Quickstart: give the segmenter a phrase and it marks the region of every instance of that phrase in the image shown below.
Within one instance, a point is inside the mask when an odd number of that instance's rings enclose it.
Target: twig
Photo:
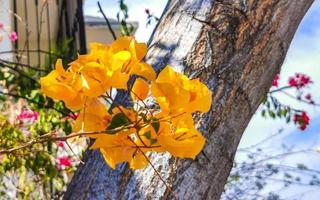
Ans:
[[[19,53],[21,52],[22,53],[27,52],[36,53],[40,52],[39,53],[49,54],[54,55],[63,59],[66,59],[66,57],[62,57],[64,56],[53,52],[49,52],[44,50],[11,50],[9,51],[2,51],[1,50],[0,55],[3,54]]]
[[[74,137],[87,135],[100,134],[107,134],[105,133],[111,134],[116,133],[122,130],[135,127],[134,126],[134,124],[130,124],[132,125],[118,127],[110,130],[104,131],[84,132],[82,132],[70,134],[66,136],[54,137],[49,137],[51,136],[50,134],[46,134],[35,139],[33,139],[26,143],[19,146],[8,149],[0,150],[0,154],[9,154],[14,152],[15,151],[26,148],[27,147],[33,146],[35,144],[44,143],[50,141],[66,141],[66,140]]]
[[[47,70],[41,69],[31,66],[30,65],[16,62],[9,61],[1,59],[0,58],[0,62],[3,62],[8,64],[12,64],[18,66],[26,67],[37,71],[48,72]]]
[[[99,10],[103,16],[107,24],[108,28],[111,33],[112,36],[115,41],[117,38],[112,28],[110,23],[103,10],[102,9],[102,8],[99,1],[98,0],[97,4],[99,8]]]
[[[281,91],[281,92],[289,97],[298,101],[301,102],[311,105],[318,106],[320,106],[320,104],[308,102],[308,101],[298,98],[292,95],[287,92],[283,91]]]
[[[81,162],[79,163],[84,164],[84,160],[83,162],[80,157],[78,156],[80,155],[78,155],[74,152],[72,148],[68,142],[69,141],[65,141],[65,142],[67,145],[69,149],[76,158],[77,156],[77,159]]]
[[[9,65],[4,62],[1,62],[0,60],[0,67],[3,66],[1,67],[6,67],[12,70],[13,71],[17,72],[19,75],[23,76],[36,83],[37,83],[39,82],[24,72],[17,68],[13,67]]]
[[[179,199],[175,193],[172,189],[167,183],[161,176],[160,174],[152,163],[149,159],[137,144],[129,137],[128,138],[136,147],[142,154],[148,162],[155,172],[160,179],[164,184],[168,190],[172,193],[173,197],[177,200]]]
[[[293,86],[283,86],[285,87],[278,88],[268,92],[270,94],[281,91],[295,87]]]
[[[0,91],[0,94],[5,95],[11,96],[17,98],[22,98],[28,101],[29,102],[34,103],[40,106],[43,106],[44,108],[53,109],[65,116],[69,115],[68,114],[61,111],[53,107],[45,105],[35,101],[35,100],[27,98],[27,97],[21,95],[9,93],[7,93]]]

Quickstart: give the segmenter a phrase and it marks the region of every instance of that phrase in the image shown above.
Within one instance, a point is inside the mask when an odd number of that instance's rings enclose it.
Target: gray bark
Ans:
[[[169,64],[193,78],[199,77],[213,92],[213,100],[211,112],[197,116],[197,126],[207,139],[204,151],[209,160],[200,154],[195,161],[187,159],[176,159],[167,154],[152,154],[152,161],[161,175],[172,188],[179,199],[219,199],[232,166],[235,153],[242,134],[254,113],[269,89],[274,76],[279,71],[284,59],[290,43],[301,20],[314,0],[197,0],[174,0],[169,2],[152,38],[149,52],[146,61],[154,66],[158,71]],[[86,155],[85,164],[79,167],[65,195],[65,199],[172,199],[173,195],[158,177],[150,166],[143,170],[130,171],[125,164],[120,165],[117,170],[110,169],[97,151],[89,151]],[[123,95],[119,100],[124,100]]]

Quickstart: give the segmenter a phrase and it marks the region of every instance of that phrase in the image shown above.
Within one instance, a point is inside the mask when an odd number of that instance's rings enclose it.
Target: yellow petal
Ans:
[[[113,52],[116,52],[124,50],[129,50],[129,47],[130,43],[133,38],[134,37],[123,36],[125,37],[120,37],[111,44],[111,48]]]
[[[65,73],[65,71],[63,67],[62,60],[63,59],[57,59],[56,63],[55,68],[58,74],[61,75],[64,73]]]
[[[76,120],[75,124],[73,127],[73,132],[83,132],[81,131],[88,132],[95,132],[102,131],[106,130],[107,127],[103,119],[103,118],[100,117],[96,115],[88,113],[84,114],[86,115],[80,114],[79,116]],[[88,137],[92,137],[92,135],[88,135]],[[83,127],[83,131],[82,129]]]
[[[149,92],[149,84],[144,80],[140,78],[137,78],[134,83],[131,90],[131,96],[134,101],[143,100],[148,96]]]
[[[162,111],[166,111],[170,110],[171,113],[178,112],[182,109],[186,108],[188,104],[190,97],[190,93],[187,91],[183,89],[178,87],[177,85],[173,85],[169,83],[159,83],[153,82],[151,86],[151,90],[153,95],[156,99],[162,110]]]
[[[111,120],[111,117],[107,110],[106,106],[103,104],[97,99],[93,99],[87,98],[86,105],[87,105],[80,113],[79,117],[76,119],[75,124],[73,127],[73,132],[82,132],[80,131],[89,132],[95,132],[102,131],[106,130],[106,129],[109,124]],[[88,137],[96,137],[96,135],[88,135]]]
[[[154,70],[151,65],[146,64],[148,63],[141,62],[136,64],[131,68],[130,73],[131,74],[135,74],[143,77],[149,80],[155,80],[156,76],[156,74]]]
[[[66,107],[72,110],[79,110],[83,108],[85,101],[86,97],[81,92],[77,92],[77,96],[74,97],[74,98],[67,101],[65,101],[65,103]]]
[[[133,39],[132,41],[131,39],[130,45],[129,47],[130,51],[134,57],[134,59],[141,61],[146,54],[147,52],[147,45],[144,43],[138,43]]]
[[[122,146],[123,148],[124,146],[125,145],[120,145],[119,140],[123,139],[123,136],[120,136],[117,134],[112,135],[105,133],[101,134],[100,134],[95,137],[96,138],[95,141],[90,148],[90,149],[94,149],[106,147],[113,148]]]
[[[111,168],[115,169],[117,164],[123,162],[130,162],[135,151],[135,149],[130,147],[123,147],[119,148],[100,148],[100,152],[101,152],[105,160],[109,165]]]
[[[149,163],[145,156],[141,153],[142,152],[138,150],[135,154],[134,156],[131,160],[129,164],[131,169],[142,169],[146,167]]]
[[[112,68],[112,70],[115,71],[120,69],[121,70],[123,66],[124,66],[130,61],[131,55],[129,51],[120,51],[113,55],[112,60],[112,64],[111,62]]]
[[[58,76],[57,72],[55,71],[51,71],[47,76],[43,77],[40,79],[41,91],[46,95],[54,99],[59,100],[65,101],[69,101],[75,97],[76,96],[76,92],[69,86],[57,80]]]
[[[177,134],[161,134],[159,137],[159,143],[162,147],[173,155],[177,157],[184,158],[190,158],[195,159],[196,156],[200,153],[203,148],[205,143],[205,139],[204,138],[197,130],[193,129],[188,129],[188,132],[185,132],[185,128],[184,130],[178,130]]]
[[[199,111],[204,112],[208,112],[211,107],[212,97],[212,93],[207,87],[207,86],[200,82],[199,79],[193,79],[195,80],[191,80],[193,88],[191,89],[190,94],[191,94],[190,103],[187,109],[190,112]]]
[[[127,90],[127,83],[129,79],[129,74],[122,73],[119,71],[117,71],[113,73],[111,77],[109,77],[108,82],[108,84],[114,88]]]

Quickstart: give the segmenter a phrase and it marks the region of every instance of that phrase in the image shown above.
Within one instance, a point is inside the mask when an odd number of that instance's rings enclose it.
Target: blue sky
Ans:
[[[319,123],[320,119],[319,108],[299,103],[294,100],[282,95],[278,95],[279,100],[283,103],[294,107],[298,109],[306,110],[311,117],[311,125],[303,132],[299,130],[292,124],[287,124],[281,120],[274,120],[262,118],[260,112],[254,115],[245,132],[240,144],[240,149],[252,145],[283,128],[284,132],[270,142],[263,145],[264,149],[272,154],[281,152],[281,146],[284,144],[288,146],[293,146],[297,149],[314,148],[320,145]],[[301,72],[311,76],[315,83],[307,90],[312,94],[315,101],[320,103],[320,91],[319,93],[320,83],[317,77],[320,77],[320,0],[315,2],[301,23],[289,49],[287,56],[281,70],[280,79],[280,85],[286,85],[288,78],[296,72]],[[150,9],[156,16],[160,16],[167,0],[154,0],[150,1],[142,0],[127,0],[129,7],[129,14],[130,20],[139,22],[139,28],[136,34],[136,38],[141,41],[147,42],[154,26],[150,26],[146,29],[146,16],[144,12],[145,8]],[[320,154],[303,154],[285,159],[286,164],[294,166],[299,162],[303,162],[314,168],[320,169]],[[101,3],[108,17],[116,18],[117,6],[118,0],[102,0]],[[101,16],[97,11],[96,0],[87,0],[85,3],[85,15]],[[302,199],[314,199],[320,192],[311,192]],[[242,155],[238,154],[236,158],[238,161],[244,158]],[[299,188],[294,190],[299,192]]]

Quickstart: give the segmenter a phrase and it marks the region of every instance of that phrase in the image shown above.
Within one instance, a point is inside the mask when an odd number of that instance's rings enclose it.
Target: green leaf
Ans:
[[[151,123],[151,124],[154,129],[156,133],[158,133],[160,126],[160,124],[157,118],[156,120]]]
[[[155,139],[151,138],[150,141],[150,145],[152,145],[156,143],[157,141],[157,139]]]
[[[268,111],[270,117],[274,119],[276,117],[275,113],[271,110]]]
[[[144,136],[149,140],[151,140],[151,131],[148,131],[144,133],[143,136]]]
[[[288,111],[287,109],[283,109],[282,111],[282,115],[285,116],[287,115]]]
[[[119,127],[129,125],[130,123],[129,119],[127,117],[124,113],[119,113],[115,115],[112,119],[110,124],[107,128],[107,130],[111,130]]]

